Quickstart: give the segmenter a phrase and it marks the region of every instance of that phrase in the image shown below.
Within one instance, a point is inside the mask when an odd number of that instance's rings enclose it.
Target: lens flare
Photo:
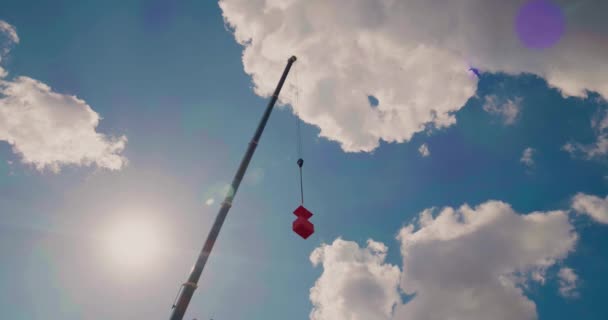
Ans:
[[[537,49],[544,49],[552,47],[558,43],[565,31],[565,17],[560,7],[548,0],[533,0],[528,2],[520,8],[519,12],[516,18],[515,27],[518,36],[522,44],[528,48]]]

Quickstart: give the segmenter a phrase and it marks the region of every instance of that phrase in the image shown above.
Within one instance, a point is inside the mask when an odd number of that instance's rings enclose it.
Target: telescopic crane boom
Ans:
[[[230,188],[227,193],[216,216],[215,220],[202,249],[187,281],[182,286],[177,299],[174,303],[170,320],[182,320],[195,290],[196,290],[199,279],[209,257],[224,221],[232,205],[236,193],[258,144],[264,129],[288,74],[292,65],[296,60],[296,56],[290,57],[277,86],[267,106],[258,126],[235,175]]]

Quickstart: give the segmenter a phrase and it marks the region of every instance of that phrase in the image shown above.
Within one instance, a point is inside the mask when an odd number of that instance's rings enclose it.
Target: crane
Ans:
[[[295,55],[289,58],[289,59],[277,86],[269,102],[254,134],[242,159],[239,167],[233,179],[231,186],[228,190],[224,200],[221,204],[220,208],[202,249],[186,282],[181,286],[176,300],[173,305],[170,320],[182,320],[192,297],[194,292],[197,288],[200,277],[213,248],[225,219],[232,205],[234,198],[252,157],[260,140],[261,136],[289,72],[296,59]]]

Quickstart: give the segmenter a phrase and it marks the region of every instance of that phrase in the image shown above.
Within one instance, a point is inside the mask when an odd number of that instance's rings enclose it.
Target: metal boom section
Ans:
[[[235,175],[230,188],[227,193],[216,216],[215,220],[203,247],[193,268],[187,282],[183,284],[178,297],[174,305],[170,320],[182,320],[193,294],[197,287],[198,282],[218,236],[225,219],[232,205],[235,195],[247,169],[250,161],[255,151],[268,120],[292,65],[296,60],[296,56],[290,57],[277,86],[268,104],[252,139],[249,144],[246,152]]]

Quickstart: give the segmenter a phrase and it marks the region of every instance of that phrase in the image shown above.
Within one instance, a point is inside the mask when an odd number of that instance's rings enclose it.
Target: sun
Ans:
[[[151,265],[160,258],[162,243],[161,229],[157,223],[149,219],[145,219],[141,218],[128,218],[120,219],[108,225],[102,240],[103,249],[109,261],[122,268],[136,269]]]

